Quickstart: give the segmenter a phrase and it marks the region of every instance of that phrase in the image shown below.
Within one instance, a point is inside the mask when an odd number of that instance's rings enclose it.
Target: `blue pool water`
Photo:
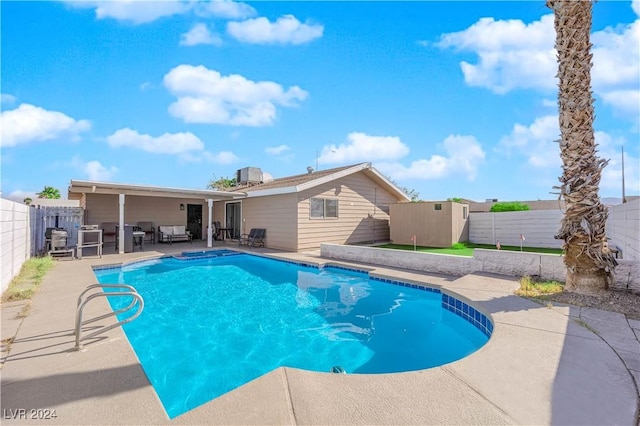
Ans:
[[[433,289],[427,291],[371,279],[364,273],[332,268],[317,268],[242,254],[233,256],[196,257],[190,260],[166,258],[115,268],[94,271],[100,283],[126,283],[134,286],[144,299],[146,308],[139,318],[123,327],[128,338],[168,414],[172,418],[223,394],[280,366],[327,372],[338,365],[349,373],[386,373],[423,369],[448,363],[472,353],[487,342],[489,331],[480,332],[482,320],[475,326],[461,317],[463,308],[459,306],[459,315],[452,312],[460,302]],[[114,310],[129,301],[111,300]],[[444,296],[450,305],[444,310]]]

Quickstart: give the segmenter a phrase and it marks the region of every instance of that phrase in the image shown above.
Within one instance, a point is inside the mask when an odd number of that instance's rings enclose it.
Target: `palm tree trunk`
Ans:
[[[602,170],[608,162],[597,157],[593,126],[594,112],[590,74],[592,63],[590,36],[592,13],[592,0],[548,0],[546,5],[554,11],[558,62],[559,94],[560,155],[563,162],[563,174],[560,178],[560,196],[566,201],[566,209],[557,238],[564,239],[564,259],[567,269],[566,290],[582,293],[593,293],[606,290],[612,280],[616,262],[607,246],[605,227],[608,213],[607,209],[600,201],[598,193]]]

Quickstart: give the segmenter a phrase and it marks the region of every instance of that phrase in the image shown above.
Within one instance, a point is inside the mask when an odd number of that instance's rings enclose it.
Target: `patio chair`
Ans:
[[[246,245],[250,247],[258,247],[256,246],[264,247],[264,240],[266,233],[266,229],[260,228],[252,228],[248,234],[244,234],[240,236],[239,243],[241,245]]]
[[[103,232],[103,243],[109,242],[116,242],[117,233],[116,229],[119,223],[115,222],[103,222],[100,227]]]
[[[221,227],[220,221],[215,221],[213,222],[214,226],[213,239],[215,240],[219,240],[223,239],[220,231]]]
[[[140,232],[144,232],[144,242],[150,242],[151,244],[155,244],[156,232],[153,222],[143,221],[137,223]]]

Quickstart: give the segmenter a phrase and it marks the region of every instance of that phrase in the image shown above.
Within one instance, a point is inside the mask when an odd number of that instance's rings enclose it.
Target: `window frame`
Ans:
[[[339,199],[337,198],[309,197],[309,218],[312,220],[318,220],[329,219],[334,220],[339,218]],[[322,201],[322,210],[320,216],[314,216],[314,212],[313,203],[318,201],[318,200]],[[328,209],[328,202],[335,203],[335,216],[327,216],[328,211],[330,207]]]

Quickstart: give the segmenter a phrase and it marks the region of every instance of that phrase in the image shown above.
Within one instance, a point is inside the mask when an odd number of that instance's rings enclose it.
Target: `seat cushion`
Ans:
[[[182,235],[186,234],[186,227],[183,225],[174,225],[173,228],[173,234],[176,235]]]
[[[160,226],[159,229],[160,232],[165,235],[173,235],[174,231],[173,233],[174,227],[172,226]]]

